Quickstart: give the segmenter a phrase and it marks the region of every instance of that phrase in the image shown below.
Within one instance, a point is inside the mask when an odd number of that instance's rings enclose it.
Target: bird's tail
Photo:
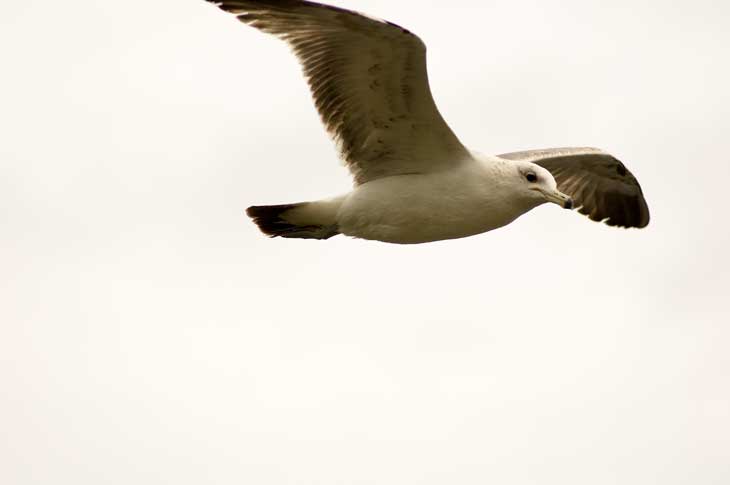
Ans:
[[[256,223],[261,231],[270,237],[298,238],[311,239],[327,239],[340,233],[337,228],[336,216],[341,200],[334,200],[265,206],[251,206],[246,211],[247,215]]]

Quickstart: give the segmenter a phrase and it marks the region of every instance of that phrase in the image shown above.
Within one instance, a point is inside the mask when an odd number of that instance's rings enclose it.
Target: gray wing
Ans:
[[[358,184],[386,176],[433,171],[447,168],[470,155],[442,118],[433,100],[427,78],[425,45],[417,36],[396,25],[343,9],[301,0],[235,1],[206,0],[233,14],[243,22],[285,40],[291,47],[301,63],[318,111],[325,126],[337,143],[343,158]]]
[[[506,159],[526,161],[540,165],[550,171],[556,180],[559,190],[571,196],[579,207],[579,211],[595,221],[604,221],[611,226],[630,227],[644,227],[649,224],[650,217],[649,210],[638,181],[624,164],[609,154],[595,148],[555,148],[551,149],[534,150],[504,154],[498,156]]]

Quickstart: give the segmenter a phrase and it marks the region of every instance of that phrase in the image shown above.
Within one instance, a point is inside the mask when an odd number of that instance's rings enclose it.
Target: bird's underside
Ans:
[[[364,210],[371,212],[378,206],[378,216],[359,218],[384,227],[373,237],[351,234],[360,237],[388,240],[383,234],[392,226],[413,224],[400,216],[398,204],[424,204],[432,214],[437,213],[454,198],[483,197],[485,205],[470,205],[469,210],[495,206],[489,194],[481,194],[479,187],[467,189],[472,179],[460,180],[453,175],[475,177],[468,165],[482,163],[488,173],[503,177],[504,167],[539,165],[550,172],[560,191],[573,199],[578,210],[593,220],[621,227],[645,227],[649,221],[649,211],[638,182],[625,165],[609,154],[595,148],[556,148],[509,153],[479,161],[461,143],[440,115],[432,96],[428,82],[425,45],[416,35],[392,23],[336,7],[302,0],[222,1],[207,0],[249,25],[286,41],[300,61],[317,109],[324,125],[337,144],[342,158],[353,175],[355,190],[346,196],[319,202],[252,207],[247,211],[263,232],[272,236],[325,239],[342,232],[351,211]],[[419,224],[449,224],[424,214]],[[460,232],[443,230],[444,238],[459,237]],[[486,179],[481,188],[502,185]],[[381,203],[385,199],[388,204],[380,205],[371,199],[376,192]],[[416,194],[417,184],[431,194]],[[398,193],[414,194],[419,196],[406,198]],[[444,209],[442,214],[455,215]],[[398,182],[383,182],[384,178]]]

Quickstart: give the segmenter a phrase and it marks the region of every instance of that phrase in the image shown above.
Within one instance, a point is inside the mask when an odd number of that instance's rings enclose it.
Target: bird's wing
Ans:
[[[237,1],[206,0],[233,14],[241,21],[284,40],[289,44],[301,63],[322,121],[337,143],[343,158],[358,184],[386,176],[434,171],[447,168],[471,156],[442,118],[432,97],[427,77],[425,45],[417,36],[394,24],[340,8],[298,0]]]
[[[555,148],[551,149],[534,150],[498,155],[503,158],[531,162],[539,165],[550,171],[556,180],[559,190],[574,198],[579,211],[595,221],[604,221],[611,226],[630,227],[644,227],[649,223],[650,217],[649,210],[638,181],[624,164],[609,154],[594,148]]]

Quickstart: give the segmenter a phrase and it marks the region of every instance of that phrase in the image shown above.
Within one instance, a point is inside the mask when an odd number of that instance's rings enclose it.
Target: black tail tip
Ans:
[[[257,225],[262,232],[270,237],[277,237],[292,231],[296,226],[282,219],[281,215],[285,212],[297,206],[297,204],[281,204],[283,205],[261,206],[251,206],[246,209],[246,213]]]
[[[309,224],[296,224],[289,221],[283,217],[285,213],[292,209],[302,206],[307,203],[300,203],[296,204],[289,204],[266,206],[252,206],[246,209],[246,213],[257,225],[263,233],[270,237],[298,238],[303,239],[327,239],[339,234],[336,225],[323,225],[315,223]]]

